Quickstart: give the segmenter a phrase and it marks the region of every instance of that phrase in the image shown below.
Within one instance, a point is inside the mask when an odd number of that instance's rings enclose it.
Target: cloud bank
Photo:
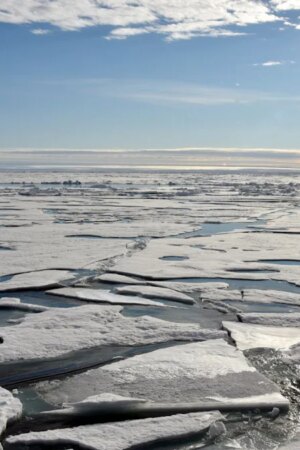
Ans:
[[[198,147],[198,148],[139,149],[141,150],[117,149],[29,149],[0,149],[0,171],[17,168],[22,169],[75,169],[86,170],[109,169],[163,169],[186,170],[211,169],[220,168],[224,169],[253,168],[287,169],[300,170],[300,149],[245,148]]]
[[[0,22],[15,24],[51,25],[62,30],[78,30],[89,27],[102,26],[108,26],[112,29],[106,37],[110,39],[124,39],[130,36],[147,33],[155,33],[163,35],[169,40],[188,39],[198,36],[233,36],[247,33],[247,26],[271,23],[278,24],[278,29],[283,26],[300,28],[299,18],[293,20],[287,15],[300,9],[299,0],[271,0],[267,2],[262,0],[121,0],[59,0],[2,0],[0,7]]]

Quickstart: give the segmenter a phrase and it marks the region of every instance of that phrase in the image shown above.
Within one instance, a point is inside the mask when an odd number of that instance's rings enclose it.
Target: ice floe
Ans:
[[[188,437],[198,434],[202,431],[208,430],[211,425],[217,421],[222,420],[222,415],[216,411],[215,412],[178,415],[167,417],[109,423],[110,424],[99,424],[82,426],[53,430],[42,432],[33,432],[10,437],[6,440],[9,445],[8,449],[20,448],[20,445],[26,446],[31,444],[42,445],[76,445],[93,450],[123,450],[152,443],[163,441],[169,439],[175,440],[181,437]]]
[[[282,304],[300,306],[300,294],[290,292],[275,290],[267,289],[263,290],[257,289],[243,289],[243,297],[241,294],[241,290],[233,289],[208,289],[203,292],[202,298],[211,302],[216,301],[233,301],[254,303],[273,304]]]
[[[109,345],[138,345],[178,340],[186,341],[212,339],[226,336],[225,331],[202,329],[198,324],[185,324],[173,323],[146,316],[134,318],[125,317],[120,312],[122,307],[114,306],[86,305],[67,309],[53,308],[40,314],[26,316],[20,325],[2,328],[0,334],[4,342],[0,346],[0,362],[56,357],[65,353],[86,348]]]
[[[20,401],[16,398],[7,390],[0,387],[0,437],[5,430],[7,425],[7,424],[16,420],[19,419],[22,413],[22,405]]]
[[[239,320],[244,323],[275,326],[290,327],[288,326],[295,327],[300,327],[300,313],[293,313],[295,312],[287,313],[271,313],[265,312],[267,313],[239,313],[238,316]]]
[[[152,285],[155,286],[163,287],[182,292],[189,293],[204,293],[212,291],[214,295],[216,289],[222,289],[224,290],[228,288],[228,283],[224,282],[200,282],[202,283],[196,282],[187,282],[181,281],[183,282],[173,281],[159,281],[161,282],[155,281],[157,282],[147,282]]]
[[[57,404],[81,401],[92,395],[104,394],[108,392],[127,397],[133,397],[146,400],[151,403],[142,405],[143,413],[151,414],[152,410],[173,411],[178,412],[201,409],[247,408],[279,406],[287,408],[288,402],[280,393],[276,385],[257,372],[255,368],[249,364],[241,352],[223,340],[212,340],[208,341],[174,346],[139,355],[76,375],[66,380],[58,380],[38,383],[38,393],[50,403]]]
[[[300,342],[300,328],[293,327],[273,326],[269,326],[254,324],[231,322],[225,321],[227,322],[223,322],[223,328],[228,331],[240,350],[246,350],[256,348],[271,348],[279,350],[287,350],[292,346]]]
[[[170,300],[179,302],[187,304],[194,304],[195,302],[193,298],[187,295],[171,289],[167,288],[158,287],[152,286],[127,286],[123,287],[116,288],[116,292],[122,294],[140,295],[147,298],[162,299]]]
[[[22,303],[20,299],[17,298],[3,297],[1,298],[0,299],[0,309],[14,309],[23,311],[36,312],[42,312],[48,310],[49,308],[45,306],[27,303]]]
[[[54,287],[59,286],[62,282],[73,281],[74,276],[71,272],[63,270],[45,270],[41,271],[37,271],[25,273],[14,275],[8,279],[3,281],[0,280],[0,292],[4,292],[24,290],[29,290]]]
[[[125,305],[136,305],[153,306],[157,306],[166,307],[166,305],[161,302],[151,300],[137,296],[127,296],[113,293],[108,290],[85,288],[81,288],[77,287],[75,288],[61,288],[47,291],[48,294],[70,298],[74,298],[88,302],[108,303],[112,304]]]
[[[110,283],[131,284],[143,284],[147,283],[145,281],[136,279],[137,278],[130,277],[123,275],[111,273],[107,272],[94,278],[93,281],[105,282]]]

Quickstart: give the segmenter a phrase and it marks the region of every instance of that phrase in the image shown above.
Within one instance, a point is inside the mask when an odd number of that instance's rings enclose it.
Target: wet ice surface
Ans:
[[[197,448],[277,449],[278,445],[297,446],[298,406],[298,377],[300,362],[300,313],[299,180],[296,174],[256,173],[122,173],[2,172],[0,189],[0,290],[3,304],[0,310],[0,385],[8,387],[23,404],[24,417],[11,416],[4,448],[33,448],[78,449],[95,443],[89,441],[91,434],[98,442],[110,438],[109,448],[127,448],[135,442],[136,448],[184,450]],[[65,407],[52,415],[56,420],[48,423],[41,414],[65,403],[108,394],[145,399],[148,405],[132,410],[121,407],[123,418],[131,419],[123,425],[107,413],[113,404],[85,405],[85,413],[66,418]],[[216,415],[200,434],[204,412],[192,413],[194,407],[220,409],[235,401],[235,413],[226,411],[219,426]],[[249,368],[240,374],[229,372],[231,357],[237,370],[239,360]],[[184,346],[200,349],[185,359]],[[283,397],[291,402],[290,413],[283,412]],[[218,362],[217,337],[221,343],[223,363]],[[151,413],[157,415],[154,426],[144,418]],[[180,421],[184,429],[178,429],[178,412],[185,412]],[[73,178],[81,183],[62,183]],[[284,395],[279,397],[277,385]],[[23,433],[18,440],[14,433]],[[136,414],[142,415],[135,424]],[[122,307],[107,304],[121,303]],[[277,352],[275,358],[268,352]]]

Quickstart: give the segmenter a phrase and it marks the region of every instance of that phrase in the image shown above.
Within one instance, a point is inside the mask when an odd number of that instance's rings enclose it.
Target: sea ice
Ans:
[[[168,439],[176,440],[181,437],[188,437],[209,429],[210,425],[218,421],[222,420],[223,416],[217,411],[214,412],[196,413],[138,420],[81,426],[73,428],[68,428],[52,430],[41,432],[34,432],[12,436],[7,439],[8,448],[13,450],[14,446],[34,444],[39,445],[76,445],[93,450],[122,450],[157,442]]]
[[[290,312],[292,313],[271,313],[265,312],[267,313],[239,313],[238,316],[239,320],[244,323],[249,323],[254,324],[275,326],[290,327],[288,326],[295,327],[300,327],[300,313]]]
[[[300,342],[300,328],[291,327],[271,326],[233,322],[228,322],[223,322],[223,328],[228,331],[240,350],[244,350],[256,348],[271,348],[279,350],[287,350],[292,346]]]
[[[105,282],[110,283],[131,284],[143,284],[147,283],[145,281],[136,279],[132,277],[130,277],[123,275],[112,273],[107,272],[94,278],[93,281]]]
[[[265,377],[257,372],[255,368],[249,364],[241,352],[223,340],[211,340],[204,342],[192,343],[165,348],[134,356],[130,358],[79,374],[67,379],[39,383],[37,388],[40,395],[48,402],[54,404],[77,402],[92,395],[112,393],[126,397],[134,397],[156,403],[156,407],[173,408],[177,407],[179,413],[182,406],[191,411],[195,408],[209,404],[211,409],[218,409],[224,404],[232,406],[236,404],[240,408],[258,407],[262,404],[273,406],[287,406],[288,402],[281,395],[276,385]],[[150,410],[154,406],[150,404]]]
[[[140,297],[136,296],[127,296],[113,293],[108,290],[97,289],[83,288],[75,287],[77,288],[61,288],[47,291],[48,294],[60,296],[70,298],[74,298],[88,302],[94,302],[115,304],[122,305],[134,305],[155,306],[166,307],[166,305],[161,302],[155,301]]]
[[[68,280],[72,281],[75,276],[71,272],[63,270],[42,270],[14,275],[9,279],[4,281],[0,281],[0,292],[17,291],[21,290],[38,289],[46,288],[55,287],[59,286],[62,282],[66,282]]]
[[[8,391],[0,387],[0,437],[5,430],[8,423],[13,421],[19,419],[22,413],[22,405],[20,401],[16,398]]]
[[[142,296],[150,298],[163,299],[175,301],[187,304],[194,304],[195,302],[193,298],[183,293],[167,288],[158,287],[154,286],[127,286],[123,287],[116,288],[116,292],[122,294],[142,295]]]
[[[8,326],[0,329],[0,335],[4,341],[0,346],[0,362],[14,361],[57,357],[68,352],[97,346],[114,345],[139,345],[177,340],[188,341],[198,341],[225,337],[227,332],[215,330],[203,329],[197,324],[173,323],[146,316],[131,318],[123,316],[120,312],[122,308],[117,306],[84,305],[77,307],[64,309],[54,308],[36,315],[31,314],[25,317],[21,323],[12,327]]]
[[[15,309],[19,310],[32,312],[36,312],[36,313],[45,311],[49,309],[48,307],[40,305],[25,303],[21,303],[21,300],[17,298],[3,297],[1,298],[0,299],[0,309]]]

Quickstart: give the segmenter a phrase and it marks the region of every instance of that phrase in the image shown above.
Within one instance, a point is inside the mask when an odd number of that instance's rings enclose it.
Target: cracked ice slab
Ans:
[[[17,298],[3,297],[1,298],[0,299],[0,309],[14,309],[23,311],[36,312],[41,312],[49,310],[50,308],[44,306],[33,304],[25,303],[21,303],[21,300]]]
[[[35,444],[62,445],[78,445],[91,450],[124,450],[132,447],[145,445],[167,439],[177,439],[181,437],[187,437],[201,432],[207,430],[214,422],[222,420],[222,416],[218,411],[206,413],[196,413],[138,420],[81,426],[47,431],[43,432],[33,432],[10,437],[6,440],[12,450],[15,446]]]
[[[147,282],[145,281],[136,279],[132,277],[117,274],[108,272],[93,278],[93,281],[106,282],[110,283],[131,284],[144,284]]]
[[[195,302],[193,298],[187,295],[171,289],[167,288],[158,287],[152,286],[127,286],[121,287],[116,289],[116,292],[122,294],[141,295],[147,298],[153,298],[170,300],[179,302],[187,304],[194,304]]]
[[[198,341],[225,337],[226,333],[222,331],[203,329],[197,324],[182,324],[169,322],[146,316],[135,318],[128,318],[121,314],[122,307],[114,306],[85,305],[66,309],[53,308],[37,315],[27,315],[20,324],[9,327],[1,328],[0,335],[4,341],[0,346],[0,361],[5,362],[56,357],[72,351],[98,346],[113,345],[139,345],[177,340],[190,341]]]
[[[120,239],[78,239],[66,238],[65,235],[77,231],[78,233],[78,224],[63,224],[47,223],[44,218],[43,222],[35,225],[19,228],[1,228],[1,238],[9,244],[13,242],[15,246],[15,250],[10,252],[6,252],[5,257],[0,260],[0,275],[8,275],[17,273],[61,268],[66,269],[76,269],[88,266],[90,267],[101,261],[118,256],[123,254],[127,241]]]
[[[227,289],[229,285],[225,282],[203,282],[199,283],[195,282],[191,282],[163,281],[160,282],[150,282],[148,283],[154,286],[163,287],[182,292],[189,293],[205,293],[211,291],[215,292],[217,290],[223,290]],[[240,291],[239,294],[240,296]]]
[[[288,326],[295,327],[300,327],[300,313],[269,313],[240,313],[237,315],[240,321],[244,323],[275,326],[290,327]]]
[[[222,322],[223,328],[228,331],[240,350],[246,350],[256,348],[270,348],[280,350],[287,350],[292,346],[300,342],[300,328],[292,327],[270,326],[224,321],[226,322]]]
[[[5,430],[8,423],[16,420],[20,418],[22,413],[22,405],[20,401],[16,398],[8,391],[0,387],[0,436]]]
[[[107,290],[98,289],[82,288],[58,288],[60,289],[51,290],[47,291],[47,294],[55,295],[69,298],[73,298],[89,302],[106,303],[122,305],[137,305],[152,306],[169,307],[166,305],[161,302],[155,301],[140,297],[136,296],[128,296],[116,294],[111,292]]]
[[[117,262],[114,268],[114,272],[145,277],[158,280],[193,277],[216,278],[223,278],[225,283],[227,278],[258,280],[271,280],[285,281],[299,285],[300,266],[292,266],[269,264],[262,263],[266,260],[282,260],[297,259],[299,255],[299,247],[295,241],[295,235],[281,235],[279,240],[276,234],[269,232],[250,232],[246,231],[220,234],[209,236],[184,239],[178,238],[163,239],[151,241],[146,248],[129,259],[125,258]],[[167,261],[162,259],[165,255],[174,254],[181,257],[187,257],[190,259],[178,261]]]
[[[211,302],[218,301],[225,301],[227,300],[232,301],[245,302],[258,303],[271,304],[276,303],[290,305],[296,305],[300,306],[300,294],[290,292],[273,290],[245,289],[243,299],[241,296],[241,290],[221,289],[209,289],[203,292],[203,299]]]
[[[272,407],[274,405],[288,406],[288,402],[280,393],[276,385],[258,372],[247,361],[243,354],[239,350],[220,339],[174,346],[139,355],[95,369],[86,372],[67,379],[39,383],[37,387],[38,392],[47,402],[58,405],[62,402],[77,402],[91,395],[102,394],[109,392],[125,397],[132,396],[151,402],[142,408],[153,408],[153,401],[157,408],[171,409],[178,408],[178,413],[183,406],[188,412],[198,407],[209,404],[209,409],[218,409],[224,405],[232,407],[237,404],[239,408],[258,407],[262,404]]]
[[[24,290],[37,289],[48,288],[58,286],[63,282],[74,279],[74,275],[71,272],[63,270],[44,270],[38,271],[18,274],[13,276],[7,280],[0,282],[0,292],[4,292]]]

